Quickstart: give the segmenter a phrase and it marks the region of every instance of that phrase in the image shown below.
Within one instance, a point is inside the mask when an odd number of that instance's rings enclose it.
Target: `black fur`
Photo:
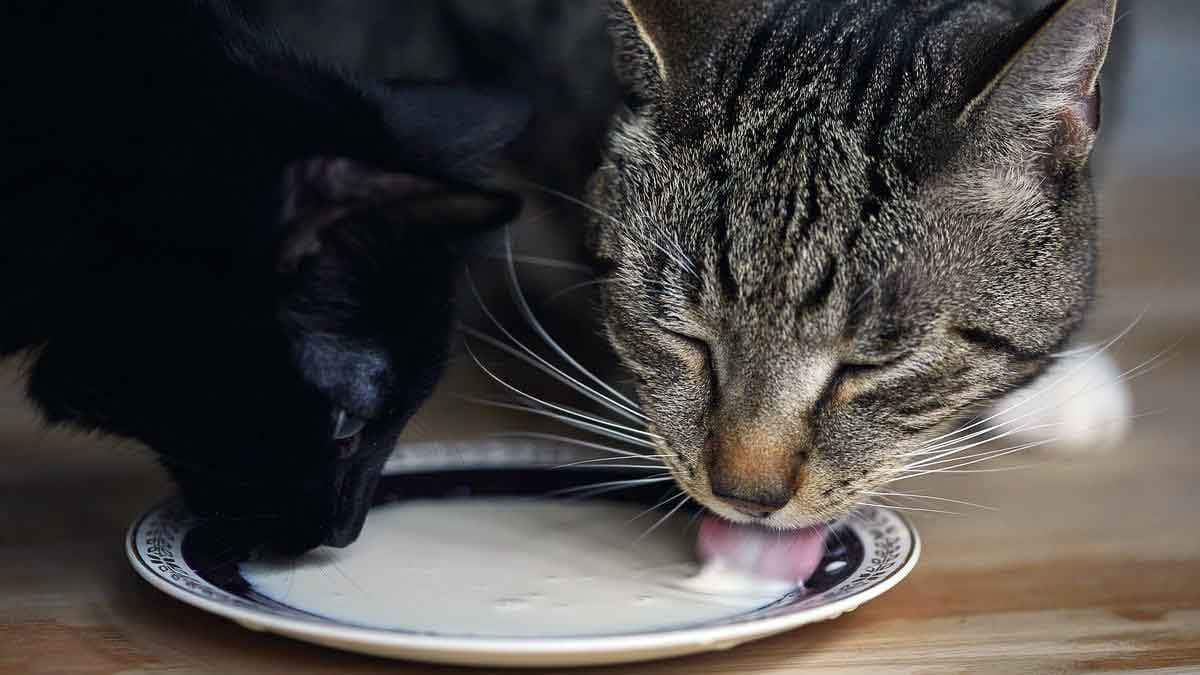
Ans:
[[[199,514],[239,523],[248,541],[297,552],[322,543],[345,545],[358,535],[381,466],[405,422],[431,391],[447,349],[453,284],[463,245],[472,234],[510,220],[519,206],[513,197],[478,187],[480,163],[519,132],[528,112],[510,97],[445,87],[362,83],[297,56],[220,3],[201,0],[129,0],[114,3],[56,2],[6,3],[0,22],[4,104],[0,111],[0,355],[30,354],[29,392],[49,421],[136,438],[155,449]],[[340,418],[345,432],[366,428],[341,442],[332,439]]]

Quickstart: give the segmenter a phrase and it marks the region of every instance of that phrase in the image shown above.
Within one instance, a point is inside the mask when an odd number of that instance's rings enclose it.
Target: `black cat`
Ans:
[[[2,68],[0,126],[0,357],[26,351],[30,356],[29,392],[50,421],[139,439],[157,451],[197,513],[237,524],[247,541],[294,553],[322,544],[345,546],[357,538],[388,450],[437,379],[447,350],[453,285],[463,249],[473,235],[512,219],[520,206],[514,196],[481,187],[481,165],[525,126],[526,106],[505,95],[433,85],[390,85],[358,81],[298,56],[219,1],[151,0],[98,3],[78,1],[7,2],[0,16]]]

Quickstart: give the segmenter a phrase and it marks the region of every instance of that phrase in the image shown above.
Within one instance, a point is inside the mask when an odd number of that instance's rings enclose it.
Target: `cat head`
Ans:
[[[87,292],[100,299],[62,319],[66,324],[41,348],[30,379],[31,393],[51,420],[139,439],[158,453],[194,512],[202,518],[222,521],[231,542],[297,553],[322,544],[344,547],[360,534],[381,470],[406,422],[430,393],[444,365],[452,323],[452,303],[461,257],[476,236],[515,217],[519,199],[480,184],[481,166],[524,127],[528,106],[510,96],[449,86],[356,83],[338,74],[286,58],[265,57],[247,49],[231,50],[250,73],[251,86],[234,95],[236,115],[208,117],[196,138],[172,138],[173,148],[186,148],[171,165],[144,167],[143,193],[123,215],[129,236]]]
[[[607,334],[626,366],[637,376],[640,400],[677,479],[696,500],[729,519],[796,528],[840,516],[903,468],[904,458],[972,411],[1037,377],[1078,327],[1090,302],[1096,256],[1096,211],[1087,163],[1099,126],[1098,78],[1114,22],[1115,0],[1059,0],[1035,17],[1018,21],[1000,2],[855,0],[833,3],[792,0],[628,0],[615,4],[616,68],[628,90],[628,104],[614,126],[605,162],[593,180],[594,250],[610,276],[603,290]]]

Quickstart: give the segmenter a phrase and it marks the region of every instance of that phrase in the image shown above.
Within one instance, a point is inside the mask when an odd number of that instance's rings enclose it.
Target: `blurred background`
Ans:
[[[1043,595],[1071,608],[1086,601],[1089,584],[1150,584],[1162,605],[1200,612],[1195,580],[1200,579],[1200,543],[1193,520],[1200,512],[1200,358],[1196,338],[1200,315],[1200,2],[1194,0],[1124,0],[1105,82],[1106,123],[1094,163],[1103,206],[1104,258],[1099,302],[1087,334],[1094,339],[1113,335],[1144,312],[1143,322],[1113,353],[1126,369],[1178,342],[1171,363],[1133,382],[1136,411],[1153,414],[1136,421],[1131,437],[1118,447],[1072,454],[1053,448],[1038,451],[1035,471],[932,478],[912,491],[964,498],[1001,508],[999,512],[918,521],[928,548],[921,566],[895,602],[941,602],[952,596],[920,595],[944,572],[976,566],[1018,576],[1033,562],[1053,561],[1074,572],[1046,577],[1046,584],[1006,582],[1015,602],[1037,603]],[[119,548],[124,527],[170,488],[149,454],[133,444],[42,429],[21,393],[19,360],[0,366],[0,645],[5,643],[4,624],[40,621],[106,627],[160,661],[129,657],[128,668],[165,663],[206,663],[215,668],[243,659],[241,633],[157,597],[128,571]],[[608,114],[604,104],[616,95],[601,66],[581,69],[602,74],[578,83],[560,80],[558,63],[593,60],[604,33],[581,29],[604,11],[601,0],[528,0],[530,11],[517,17],[497,14],[464,26],[456,17],[469,5],[479,17],[480,0],[245,0],[247,9],[325,58],[375,76],[467,77],[482,82],[511,80],[554,95],[543,99],[536,140],[518,148],[518,157],[534,164],[538,181],[559,190],[578,192]],[[410,439],[451,438],[533,426],[533,421],[471,407],[453,395],[480,388],[473,364],[459,361],[436,398],[410,427]],[[588,288],[550,303],[555,293],[587,279],[574,270],[521,265],[531,294],[556,333],[585,340],[592,332]],[[576,261],[579,256],[579,210],[555,199],[537,199],[515,233],[522,254]],[[523,49],[520,72],[503,72],[454,46],[464,42],[486,50]],[[198,622],[230,644],[203,642],[203,635],[183,650],[163,616]],[[557,27],[536,49],[520,48],[522,34],[546,28],[536,20]],[[288,662],[281,647],[257,660],[262,667]],[[866,609],[851,619],[888,630]],[[1191,584],[1154,587],[1156,573]],[[99,646],[79,658],[100,660],[110,658]],[[310,656],[346,665],[360,663],[314,653]],[[578,120],[567,125],[553,116],[556,109]],[[489,300],[503,306],[507,293],[495,293]],[[458,35],[448,43],[429,36]]]

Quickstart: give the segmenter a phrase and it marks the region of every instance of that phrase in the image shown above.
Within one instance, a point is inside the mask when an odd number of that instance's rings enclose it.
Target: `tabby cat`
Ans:
[[[603,286],[607,333],[623,361],[638,377],[640,402],[669,454],[672,473],[696,500],[731,520],[797,528],[840,515],[902,470],[906,458],[967,414],[1037,379],[1065,348],[1089,309],[1095,276],[1097,215],[1088,162],[1100,123],[1098,80],[1113,28],[1116,0],[1059,0],[1021,21],[1000,0],[629,0],[616,7],[617,72],[630,93],[593,184],[597,252],[611,281]]]

